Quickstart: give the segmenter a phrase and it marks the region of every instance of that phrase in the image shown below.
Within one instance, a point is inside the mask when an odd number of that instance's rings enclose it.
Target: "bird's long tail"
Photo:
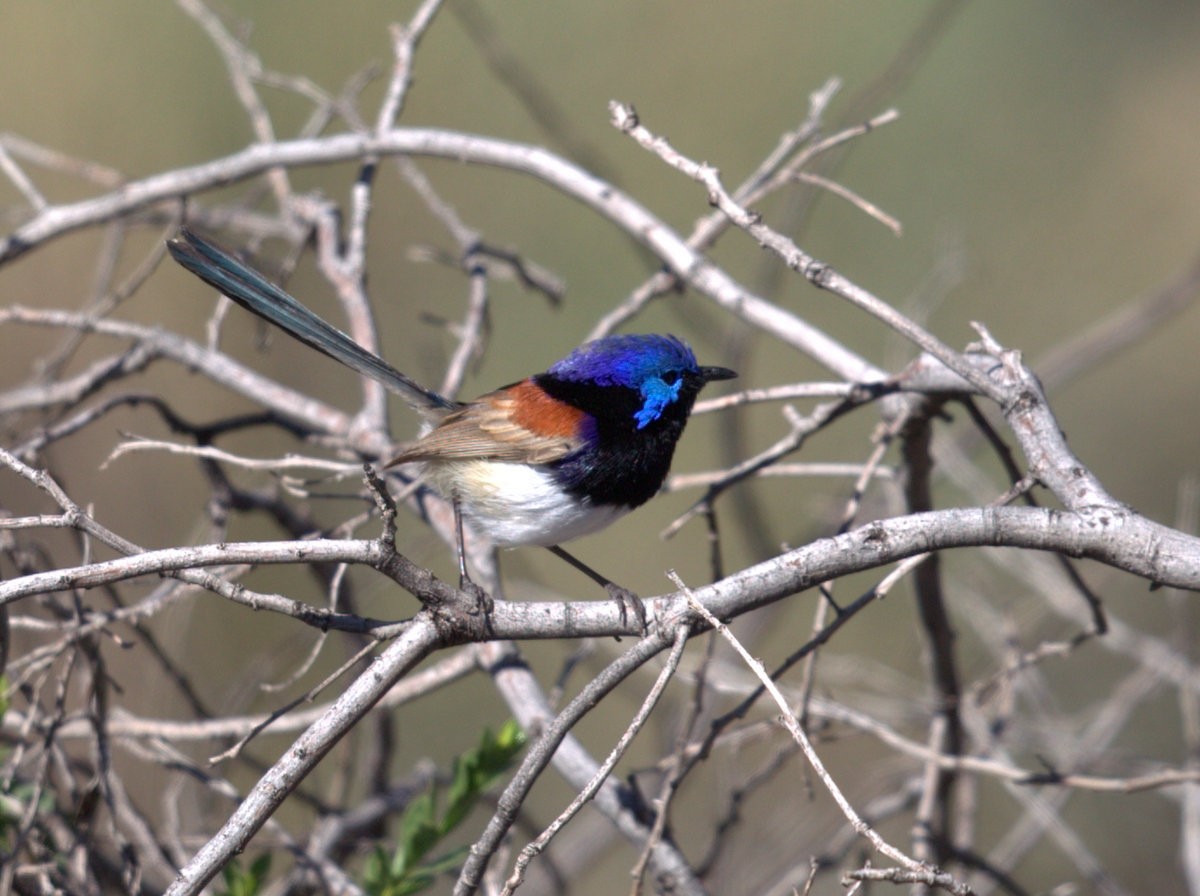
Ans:
[[[328,323],[259,273],[237,259],[229,252],[183,228],[167,245],[172,257],[185,268],[248,310],[280,328],[301,342],[378,382],[398,394],[417,411],[437,416],[460,406],[456,403],[422,386],[374,354],[361,347],[347,335]]]

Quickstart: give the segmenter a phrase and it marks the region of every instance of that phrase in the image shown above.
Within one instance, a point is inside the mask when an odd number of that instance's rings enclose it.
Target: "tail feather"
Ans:
[[[182,229],[177,237],[168,241],[168,251],[179,264],[248,310],[282,329],[292,337],[394,391],[416,410],[436,416],[461,406],[457,403],[422,386],[374,354],[361,347],[346,334],[328,323],[259,273],[235,258],[232,254],[186,229]]]

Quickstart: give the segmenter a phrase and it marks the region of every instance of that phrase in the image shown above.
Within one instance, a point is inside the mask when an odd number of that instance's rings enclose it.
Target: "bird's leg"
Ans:
[[[476,599],[477,611],[481,611],[485,615],[490,614],[493,606],[491,598],[483,588],[472,581],[467,570],[463,523],[463,519],[459,502],[455,498],[452,503],[454,513],[457,557],[460,576],[459,589],[471,595]]]
[[[644,635],[648,629],[645,605],[635,593],[613,582],[587,565],[559,546],[548,546],[548,550],[604,588],[611,598],[618,603],[622,625],[626,625],[628,620],[628,610],[632,609],[637,618]]]

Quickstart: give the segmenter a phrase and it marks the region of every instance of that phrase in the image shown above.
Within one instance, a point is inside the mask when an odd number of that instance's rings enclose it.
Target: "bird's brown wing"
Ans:
[[[565,457],[584,445],[581,429],[587,415],[572,406],[552,398],[529,380],[486,395],[446,416],[434,429],[419,439],[406,445],[388,462],[388,466],[415,461],[459,460],[482,459],[513,463],[544,464]]]

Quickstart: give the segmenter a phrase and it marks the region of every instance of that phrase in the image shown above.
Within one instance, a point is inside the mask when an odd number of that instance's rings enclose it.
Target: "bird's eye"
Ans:
[[[676,370],[671,370],[664,373],[661,377],[662,381],[669,386],[673,385],[680,380],[680,373]]]

